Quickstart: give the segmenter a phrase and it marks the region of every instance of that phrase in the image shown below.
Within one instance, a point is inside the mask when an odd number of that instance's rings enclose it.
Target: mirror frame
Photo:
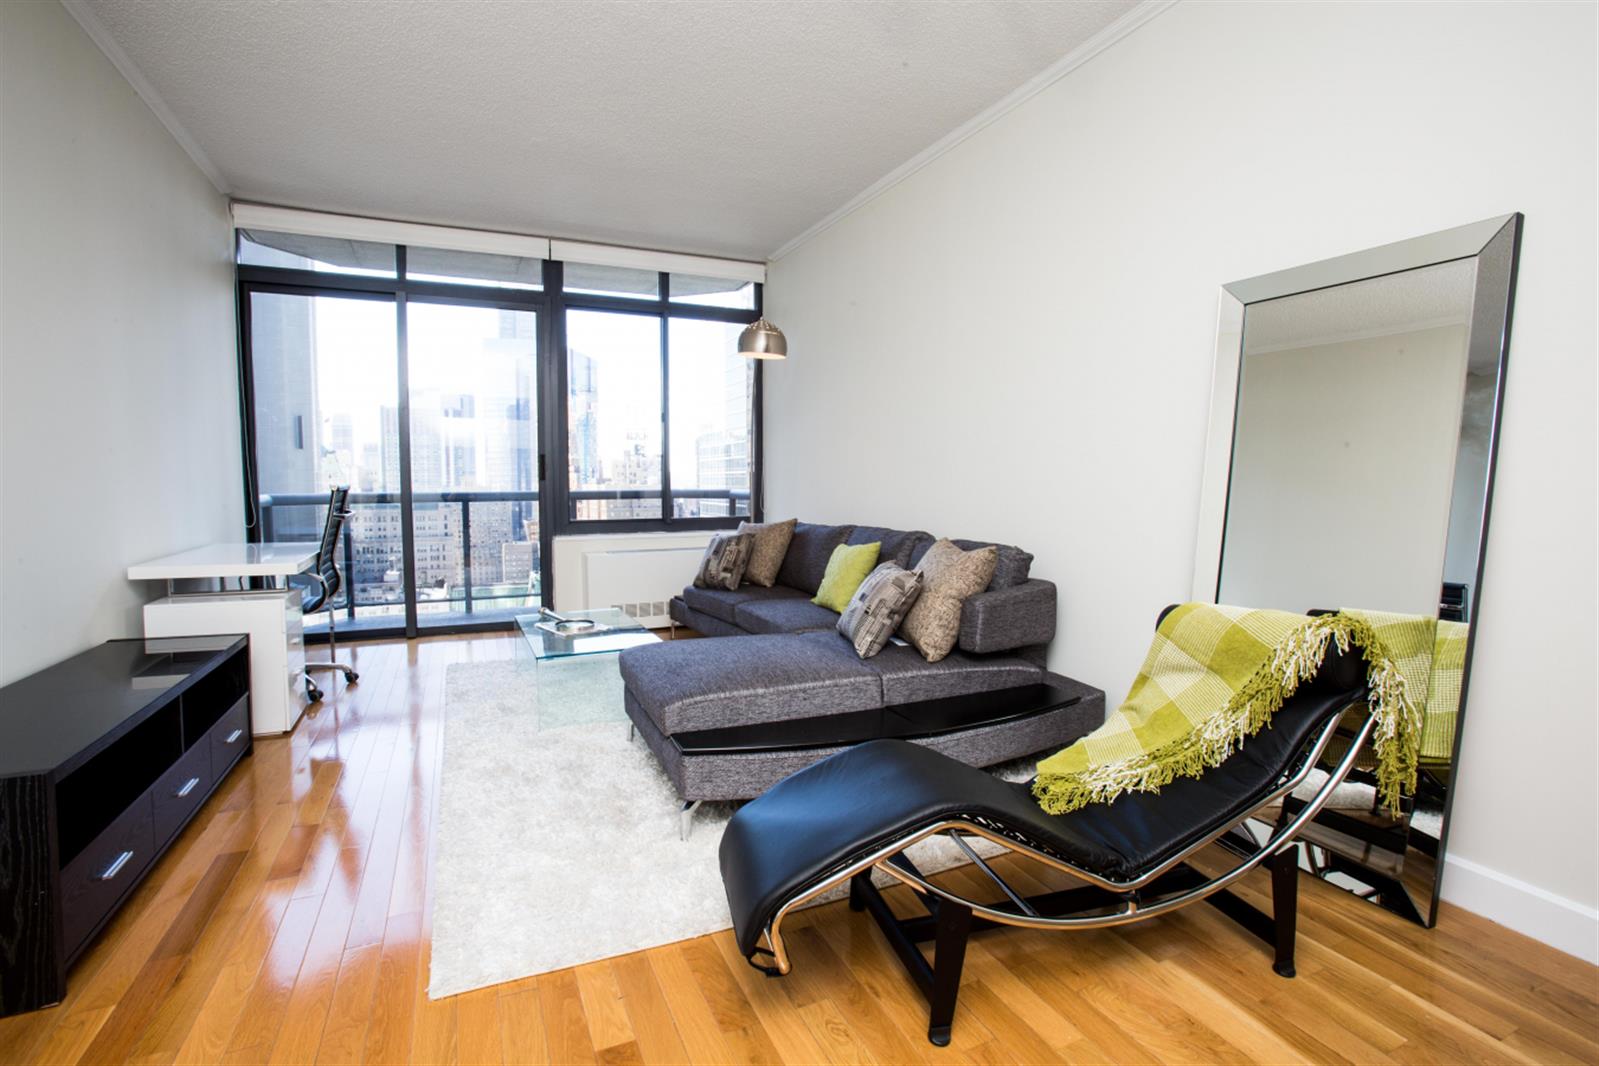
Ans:
[[[1223,285],[1219,300],[1212,393],[1196,539],[1191,598],[1196,602],[1217,602],[1231,479],[1246,308],[1252,304],[1464,259],[1478,260],[1468,340],[1468,361],[1482,365],[1492,362],[1497,367],[1478,540],[1473,596],[1452,762],[1458,766],[1480,610],[1488,530],[1507,371],[1512,315],[1524,216],[1518,212],[1354,253]],[[1446,796],[1431,900],[1425,911],[1417,908],[1421,922],[1429,927],[1436,922],[1454,789]]]

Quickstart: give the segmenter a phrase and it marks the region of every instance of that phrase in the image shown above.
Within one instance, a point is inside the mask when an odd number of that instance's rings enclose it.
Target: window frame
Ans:
[[[558,532],[568,535],[640,532],[681,532],[735,528],[742,521],[761,521],[762,477],[762,365],[757,359],[754,369],[751,436],[751,484],[748,516],[673,518],[671,473],[670,322],[672,318],[705,320],[747,325],[762,316],[763,285],[755,284],[755,309],[716,308],[670,303],[670,273],[660,272],[656,299],[565,293],[560,281],[564,264],[553,260],[546,268],[547,281],[555,271],[555,285],[546,287],[554,298],[550,317],[558,329],[557,379],[551,383],[559,398],[560,438],[552,467],[561,473],[550,487],[552,504],[559,509],[554,519]],[[622,313],[657,318],[660,332],[661,414],[661,519],[577,519],[572,517],[569,477],[568,353],[566,347],[566,311],[570,309]]]
[[[235,228],[236,313],[246,537],[255,542],[262,538],[257,492],[256,421],[250,307],[253,292],[392,301],[397,318],[396,363],[399,387],[402,499],[411,499],[409,360],[405,318],[408,299],[422,302],[532,311],[538,315],[538,377],[540,548],[548,568],[555,537],[604,533],[677,533],[735,528],[741,522],[763,519],[763,364],[757,360],[753,372],[750,436],[751,459],[749,515],[674,518],[670,466],[671,430],[670,320],[674,318],[749,324],[763,314],[764,284],[755,283],[754,309],[721,308],[670,302],[670,272],[661,271],[656,298],[566,293],[563,287],[564,262],[546,258],[543,263],[543,289],[533,290],[409,279],[406,245],[396,244],[396,277],[389,278],[304,269],[238,264],[239,231]],[[572,514],[569,468],[568,354],[566,346],[567,309],[634,314],[658,319],[661,341],[661,517],[644,519],[575,519]],[[409,507],[402,528],[406,584],[411,593],[404,633],[416,636],[414,532]],[[440,633],[505,628],[503,621],[426,629]],[[555,575],[548,571],[542,583],[544,602],[552,603]]]

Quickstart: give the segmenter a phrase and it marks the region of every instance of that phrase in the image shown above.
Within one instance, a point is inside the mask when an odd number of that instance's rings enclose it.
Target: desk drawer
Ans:
[[[211,779],[219,782],[251,743],[248,699],[248,694],[238,700],[213,726],[208,737],[211,750]]]
[[[151,788],[154,820],[154,836],[157,843],[165,845],[208,795],[213,777],[209,739],[202,737]]]
[[[62,902],[64,942],[68,956],[75,952],[99,923],[114,907],[153,859],[155,850],[152,800],[146,792],[84,849],[62,872]]]

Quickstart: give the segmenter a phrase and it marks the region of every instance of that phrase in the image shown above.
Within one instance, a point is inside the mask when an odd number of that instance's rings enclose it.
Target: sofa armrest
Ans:
[[[970,596],[963,604],[958,644],[962,650],[978,654],[1004,651],[1051,642],[1056,632],[1056,587],[1053,582],[1031,578],[1021,584]]]

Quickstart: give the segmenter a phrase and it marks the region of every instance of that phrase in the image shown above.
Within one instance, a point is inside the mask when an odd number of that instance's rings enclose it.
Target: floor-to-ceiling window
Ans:
[[[320,534],[329,487],[349,484],[352,514],[339,552],[346,588],[337,602],[340,627],[405,633],[499,625],[551,598],[548,559],[552,537],[561,532],[673,530],[728,525],[753,512],[758,494],[758,368],[735,352],[738,331],[758,314],[759,286],[748,282],[639,269],[241,229],[238,244],[241,350],[247,385],[245,418],[252,537],[311,541]]]

